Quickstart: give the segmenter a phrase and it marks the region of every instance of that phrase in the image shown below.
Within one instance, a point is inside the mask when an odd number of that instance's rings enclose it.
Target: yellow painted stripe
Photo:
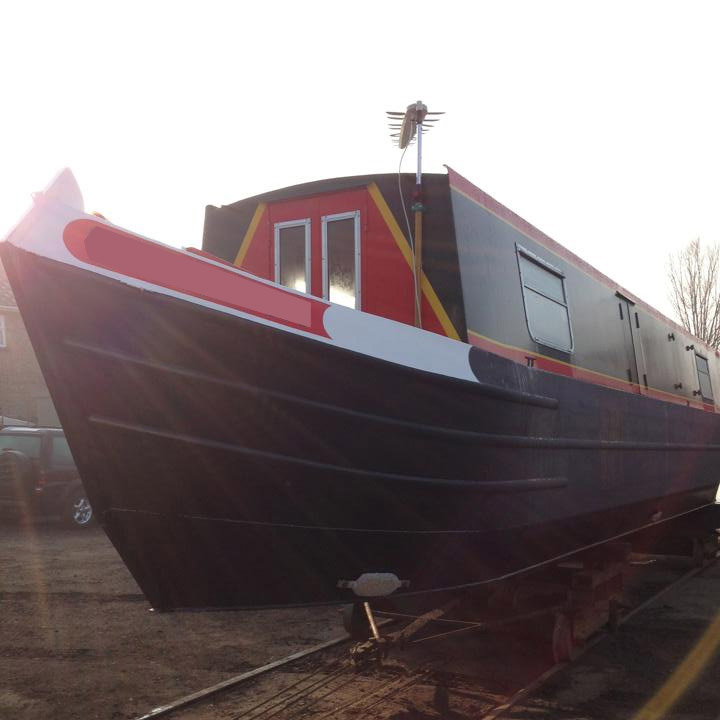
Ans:
[[[421,289],[426,299],[432,308],[441,324],[446,335],[451,338],[456,340],[460,340],[459,336],[444,308],[424,272],[423,271],[421,281]]]
[[[554,358],[523,348],[503,343],[492,338],[483,335],[475,331],[468,329],[468,335],[474,336],[497,346],[520,352],[533,357],[543,359],[569,367],[577,369],[599,377],[605,378],[626,384],[629,386],[639,387],[641,391],[646,387],[637,384],[628,382],[626,378],[617,377]],[[647,389],[666,396],[670,398],[675,398],[685,403],[690,403],[690,407],[703,407],[703,403],[675,393],[648,386]]]
[[[715,618],[690,652],[653,697],[636,713],[633,720],[659,720],[664,717],[696,680],[716,653],[720,644],[720,612]]]
[[[368,185],[368,190],[386,224],[390,230],[393,237],[408,265],[412,267],[413,261],[413,257],[410,245],[392,213],[376,183],[373,182]]]
[[[408,265],[412,270],[414,260],[410,244],[402,231],[376,183],[372,182],[368,186],[369,193],[390,231],[399,249]],[[446,335],[454,340],[461,340],[442,304],[427,277],[423,271],[420,281],[422,293],[435,313]]]
[[[266,203],[259,203],[252,218],[242,242],[239,250],[234,261],[234,265],[241,266],[248,251],[255,233],[266,208]]]

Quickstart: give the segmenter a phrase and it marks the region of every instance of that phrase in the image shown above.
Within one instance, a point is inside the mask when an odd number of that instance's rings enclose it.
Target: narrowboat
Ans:
[[[448,168],[446,173],[423,175],[423,197],[415,195],[412,174],[348,177],[298,185],[207,210],[202,249],[178,249],[157,243],[86,212],[73,174],[62,171],[0,246],[4,264],[96,516],[152,605],[160,610],[264,607],[348,602],[374,596],[413,597],[484,587],[651,527],[661,528],[713,507],[719,478],[720,422],[714,394],[720,387],[719,354]],[[412,202],[423,236],[415,238],[406,214]]]

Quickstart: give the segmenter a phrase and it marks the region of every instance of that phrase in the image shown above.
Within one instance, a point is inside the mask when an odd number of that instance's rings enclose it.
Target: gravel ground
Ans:
[[[57,720],[133,718],[160,704],[321,641],[338,636],[342,631],[337,611],[325,609],[282,610],[228,613],[154,613],[103,532],[97,526],[83,531],[67,530],[49,522],[28,526],[1,519],[0,524],[0,720]]]
[[[719,720],[720,712],[720,565],[716,564],[659,598],[635,616],[615,634],[588,651],[582,658],[553,677],[523,706],[515,708],[510,716],[516,720]]]
[[[50,522],[29,526],[0,520],[0,720],[135,718],[154,707],[299,650],[342,634],[337,610],[326,608],[225,613],[153,613],[104,533],[97,526],[84,531],[68,530]],[[614,718],[716,720],[720,714],[719,656],[720,636],[708,639],[705,632],[720,608],[720,566],[715,566],[645,609],[622,628],[558,674],[523,705],[512,709],[508,717],[526,720],[610,720]],[[532,648],[498,639],[473,637],[432,648],[443,656],[441,670],[460,683],[465,692],[451,691],[450,711],[438,711],[433,700],[434,683],[416,690],[424,697],[408,697],[386,717],[419,720],[477,717],[480,710],[524,685],[541,670]],[[232,718],[243,705],[253,704],[267,693],[270,697],[289,681],[290,674],[279,673],[206,707],[181,714],[184,718]],[[664,715],[634,715],[666,682],[705,636],[706,658],[672,682],[681,689]],[[687,569],[666,564],[639,569],[628,580],[626,596],[632,606],[664,586]]]

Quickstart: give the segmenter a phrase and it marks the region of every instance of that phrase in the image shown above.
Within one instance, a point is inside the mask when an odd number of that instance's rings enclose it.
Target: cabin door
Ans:
[[[640,330],[640,318],[634,303],[618,293],[618,309],[619,319],[623,326],[624,343],[627,361],[627,381],[636,385],[640,394],[648,394],[648,385],[644,355]]]

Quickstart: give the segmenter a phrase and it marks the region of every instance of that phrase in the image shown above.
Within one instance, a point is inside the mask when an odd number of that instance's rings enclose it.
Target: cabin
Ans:
[[[623,391],[715,413],[717,406],[713,393],[720,387],[720,354],[598,271],[449,168],[446,174],[424,174],[422,198],[413,197],[415,178],[411,175],[384,174],[323,180],[274,191],[219,207],[206,207],[202,251],[220,258],[250,273],[318,297],[410,325],[415,324],[415,288],[411,206],[421,201],[423,224],[420,322],[423,329],[483,348],[524,365]]]

